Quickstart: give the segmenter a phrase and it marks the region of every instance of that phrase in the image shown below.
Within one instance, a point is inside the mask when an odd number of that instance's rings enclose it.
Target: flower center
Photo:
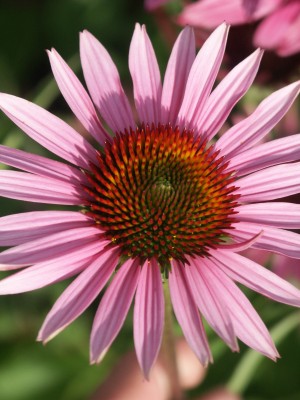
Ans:
[[[107,237],[115,244],[120,246],[126,256],[140,258],[144,260],[155,257],[162,266],[168,265],[171,258],[185,261],[185,255],[207,255],[209,248],[213,248],[223,240],[224,230],[230,228],[238,196],[233,193],[236,188],[231,185],[233,181],[231,174],[226,172],[227,165],[214,149],[206,145],[201,138],[195,139],[192,132],[185,130],[181,132],[176,128],[161,125],[157,127],[145,127],[119,134],[105,146],[104,151],[98,155],[99,164],[91,166],[89,177],[91,188],[87,189],[93,200],[89,205],[89,213],[106,233]]]

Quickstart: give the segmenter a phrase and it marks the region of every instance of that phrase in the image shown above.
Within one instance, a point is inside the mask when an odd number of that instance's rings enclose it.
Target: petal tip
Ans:
[[[94,36],[86,29],[85,29],[79,33],[80,39],[84,40],[85,39],[90,38],[88,37]]]
[[[90,364],[100,364],[103,359],[105,356],[108,350],[109,346],[104,349],[103,349],[99,355],[95,354],[91,349],[90,358]]]
[[[150,380],[150,376],[151,368],[153,367],[151,367],[146,369],[142,368],[143,374],[144,377],[147,382],[151,381]]]

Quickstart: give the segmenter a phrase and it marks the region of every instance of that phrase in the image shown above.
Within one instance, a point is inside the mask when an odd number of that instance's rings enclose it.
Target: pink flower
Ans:
[[[218,0],[199,0],[197,2],[187,5],[179,17],[179,22],[184,25],[190,25],[210,29],[214,28],[224,21],[233,25],[239,25],[253,22],[262,19],[255,33],[253,40],[254,46],[275,51],[278,55],[283,57],[298,53],[300,50],[300,0],[232,0],[228,1]]]
[[[224,23],[214,31],[196,56],[194,35],[191,28],[184,28],[173,47],[162,86],[156,57],[145,28],[136,24],[129,52],[129,67],[133,82],[134,98],[138,119],[136,123],[128,99],[123,90],[116,67],[105,48],[86,30],[81,34],[80,55],[85,79],[91,98],[77,78],[55,50],[48,52],[54,76],[63,95],[75,115],[97,144],[93,146],[63,121],[38,106],[9,94],[0,94],[0,108],[19,127],[33,139],[64,161],[57,161],[3,146],[0,147],[0,161],[25,172],[10,170],[0,170],[0,195],[10,198],[40,203],[75,206],[79,211],[39,211],[7,216],[0,219],[0,245],[13,247],[0,253],[0,267],[5,271],[23,269],[0,281],[0,294],[11,294],[34,290],[72,276],[78,275],[59,298],[48,315],[38,335],[39,340],[47,342],[83,313],[113,276],[112,280],[104,294],[94,320],[91,336],[91,362],[99,362],[109,348],[122,326],[134,297],[134,340],[138,361],[147,377],[158,353],[163,332],[164,310],[162,274],[167,277],[174,311],[188,343],[204,366],[212,359],[202,322],[202,315],[233,351],[238,351],[237,338],[274,360],[278,355],[267,329],[235,281],[277,301],[296,306],[300,306],[300,292],[290,284],[256,263],[237,253],[248,248],[263,249],[293,258],[300,258],[300,236],[288,230],[300,227],[300,205],[272,201],[300,191],[300,162],[294,162],[300,158],[300,134],[257,145],[289,109],[299,91],[299,81],[281,89],[265,99],[251,115],[231,128],[215,142],[215,137],[234,106],[250,87],[256,75],[263,51],[257,50],[233,69],[212,92],[213,86],[220,67],[227,39],[228,26]],[[105,129],[99,119],[98,112],[110,129]]]

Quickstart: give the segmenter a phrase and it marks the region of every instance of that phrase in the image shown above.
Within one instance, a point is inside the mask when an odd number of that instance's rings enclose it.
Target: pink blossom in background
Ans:
[[[272,270],[281,277],[290,281],[294,281],[298,287],[299,285],[300,287],[300,261],[297,259],[290,259],[282,255],[278,254],[274,254],[271,261]]]
[[[250,248],[240,253],[244,256],[272,270],[278,275],[283,278],[295,283],[297,287],[300,286],[300,259],[292,259],[281,254],[271,253],[265,250],[256,249]]]
[[[146,9],[146,10],[151,11],[164,4],[170,2],[170,0],[146,0],[144,1],[144,5]]]
[[[0,245],[10,247],[0,253],[0,269],[15,272],[0,282],[0,294],[14,294],[33,290],[78,275],[60,296],[47,316],[39,333],[38,340],[47,342],[77,318],[96,298],[112,278],[101,300],[93,322],[90,347],[91,363],[100,362],[121,329],[130,307],[134,301],[133,331],[136,354],[142,370],[147,377],[160,349],[164,319],[163,285],[168,284],[175,314],[187,341],[204,366],[213,360],[202,322],[203,317],[234,352],[238,350],[237,338],[268,357],[276,359],[278,354],[268,330],[246,297],[235,282],[240,283],[274,300],[299,307],[300,291],[264,267],[237,253],[248,248],[261,249],[300,259],[300,236],[288,229],[300,228],[300,205],[275,200],[300,192],[300,151],[300,134],[290,136],[264,143],[258,144],[288,111],[299,92],[300,81],[282,88],[265,98],[253,113],[230,128],[217,140],[217,135],[234,106],[250,87],[259,67],[263,51],[257,50],[239,64],[212,90],[223,58],[229,27],[224,23],[214,31],[196,56],[193,30],[187,27],[180,34],[173,48],[162,84],[158,63],[145,27],[137,24],[130,44],[129,62],[137,120],[122,86],[117,69],[108,52],[94,36],[85,30],[80,36],[80,55],[85,80],[89,94],[55,49],[48,52],[55,79],[70,108],[94,141],[93,145],[62,120],[34,104],[9,94],[0,93],[0,108],[25,133],[62,160],[58,161],[4,146],[0,146],[0,161],[18,170],[0,170],[0,196],[37,203],[73,206],[71,211],[34,211],[0,218]],[[104,128],[101,121],[105,122],[109,129]]]
[[[199,0],[184,7],[184,8],[178,19],[179,23],[183,25],[190,25],[196,27],[210,29],[214,28],[224,21],[233,25],[239,25],[246,24],[261,20],[257,28],[253,38],[253,46],[275,51],[279,56],[284,57],[298,53],[300,50],[300,0],[232,0],[228,1],[218,0]]]

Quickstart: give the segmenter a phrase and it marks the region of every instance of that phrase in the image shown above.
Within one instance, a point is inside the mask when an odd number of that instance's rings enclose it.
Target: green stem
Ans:
[[[261,354],[249,349],[239,363],[233,373],[231,377],[226,386],[232,392],[240,395],[245,391],[247,387],[250,383],[252,378],[257,372],[257,368],[264,358]],[[278,345],[295,327],[299,325],[300,317],[299,310],[289,315],[278,323],[270,332],[273,338],[275,343]]]
[[[168,280],[165,280],[163,285],[164,287],[165,309],[165,316],[164,331],[162,343],[161,348],[161,355],[162,361],[168,374],[169,381],[171,386],[171,400],[182,400],[185,398],[180,386],[176,356],[176,344],[173,327],[173,313],[168,284]]]

